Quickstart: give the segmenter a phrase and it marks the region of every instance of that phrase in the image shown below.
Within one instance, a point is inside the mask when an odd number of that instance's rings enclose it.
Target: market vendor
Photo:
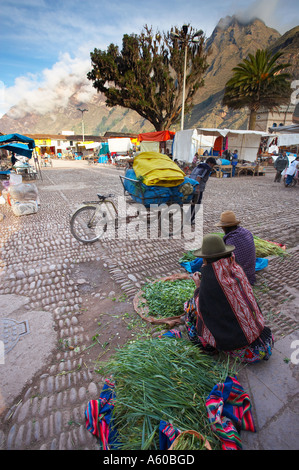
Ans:
[[[216,226],[221,227],[225,234],[223,238],[225,244],[236,246],[234,252],[236,260],[242,267],[251,285],[255,285],[256,279],[255,269],[256,263],[256,254],[254,240],[252,233],[247,229],[240,226],[240,222],[233,211],[227,211],[221,212],[220,221]]]
[[[264,318],[255,298],[250,284],[241,266],[236,262],[233,252],[235,248],[233,245],[226,245],[221,237],[210,233],[204,237],[201,249],[194,251],[195,255],[203,258],[203,266],[200,273],[194,273],[193,277],[196,287],[193,298],[185,303],[185,323],[190,340],[196,344],[207,353],[216,353],[222,351],[233,357],[239,358],[242,362],[255,363],[261,360],[269,360],[274,342],[271,331],[264,323]]]

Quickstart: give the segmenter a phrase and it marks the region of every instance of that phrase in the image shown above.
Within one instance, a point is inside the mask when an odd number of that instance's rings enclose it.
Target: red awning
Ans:
[[[138,139],[140,142],[143,141],[153,141],[160,142],[164,141],[171,140],[174,138],[175,132],[174,132],[166,130],[164,131],[159,131],[155,132],[143,133],[138,135]]]

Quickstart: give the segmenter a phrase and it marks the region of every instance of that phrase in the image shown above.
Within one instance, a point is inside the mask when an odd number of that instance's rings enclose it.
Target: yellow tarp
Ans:
[[[171,187],[176,186],[184,182],[185,174],[168,156],[157,152],[142,152],[134,158],[133,167],[137,178],[142,178],[143,183],[148,186],[158,186]]]

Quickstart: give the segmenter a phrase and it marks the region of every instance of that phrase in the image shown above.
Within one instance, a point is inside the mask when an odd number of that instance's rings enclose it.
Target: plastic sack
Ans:
[[[11,185],[17,185],[22,183],[22,175],[18,175],[18,174],[11,173],[10,175],[10,179],[9,180]]]
[[[267,267],[268,265],[268,259],[266,258],[256,258],[255,271],[259,271]]]
[[[12,207],[12,211],[15,216],[20,216],[33,214],[37,212],[38,210],[38,205],[36,201],[32,201],[20,202],[16,201],[18,202],[12,202],[11,207]]]
[[[9,191],[11,200],[18,202],[34,201],[37,200],[38,196],[38,192],[37,188],[35,184],[30,184],[20,183],[22,184],[13,185],[9,187]]]
[[[197,258],[189,262],[184,262],[180,263],[180,264],[186,271],[190,273],[194,273],[200,271],[201,268],[203,263],[203,258]]]
[[[142,182],[148,186],[160,186],[169,187],[176,186],[184,182],[185,173],[166,155],[156,152],[142,152],[134,158],[133,168],[137,177],[138,178],[142,177]]]

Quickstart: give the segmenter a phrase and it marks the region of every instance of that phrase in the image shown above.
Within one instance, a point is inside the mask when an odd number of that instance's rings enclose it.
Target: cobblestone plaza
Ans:
[[[98,398],[103,380],[88,364],[83,352],[90,344],[94,329],[84,322],[84,309],[89,309],[88,298],[94,307],[99,303],[104,310],[108,298],[125,295],[127,310],[132,304],[132,299],[145,280],[184,271],[177,261],[185,249],[183,239],[106,239],[91,245],[84,245],[73,238],[70,232],[70,215],[83,200],[96,200],[96,193],[106,194],[113,193],[115,198],[124,194],[119,176],[124,172],[113,167],[101,165],[89,165],[84,161],[54,162],[53,167],[42,170],[42,178],[34,181],[39,191],[40,205],[38,213],[16,218],[7,204],[0,206],[4,218],[0,225],[1,240],[0,249],[0,321],[9,318],[15,320],[14,328],[21,328],[21,338],[11,333],[11,344],[4,364],[0,364],[1,377],[0,396],[0,449],[45,449],[49,450],[98,449],[98,444],[86,429],[84,414],[88,400]],[[234,210],[243,226],[259,237],[286,245],[288,257],[270,257],[268,267],[257,274],[257,284],[254,289],[267,323],[271,328],[276,339],[282,339],[298,331],[298,274],[299,260],[298,201],[299,187],[285,188],[282,183],[274,183],[274,171],[269,169],[263,177],[209,178],[203,199],[203,234],[219,231],[215,226],[223,210]],[[101,276],[111,280],[106,285],[100,280]],[[114,337],[117,338],[117,322],[114,323]],[[283,364],[292,371],[294,364]]]

